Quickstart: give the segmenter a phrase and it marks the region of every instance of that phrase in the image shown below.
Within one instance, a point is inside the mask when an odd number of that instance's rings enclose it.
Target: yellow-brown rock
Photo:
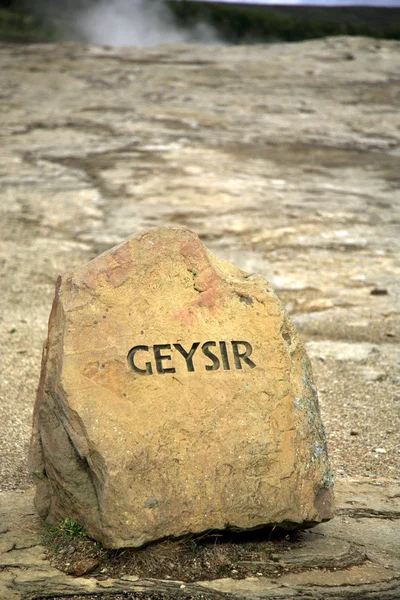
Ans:
[[[230,527],[244,529],[273,524],[289,527],[307,527],[332,517],[333,505],[332,478],[309,360],[294,328],[267,281],[260,275],[249,275],[211,254],[192,231],[182,228],[160,228],[132,238],[58,280],[43,356],[42,370],[35,409],[30,464],[37,486],[35,504],[41,516],[52,523],[69,516],[107,547],[137,546],[161,538]]]

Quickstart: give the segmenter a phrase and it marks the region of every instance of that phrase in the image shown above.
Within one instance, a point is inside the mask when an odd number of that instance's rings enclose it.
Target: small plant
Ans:
[[[55,527],[55,532],[60,535],[71,537],[82,537],[86,536],[86,532],[84,528],[73,520],[67,517],[62,521]]]

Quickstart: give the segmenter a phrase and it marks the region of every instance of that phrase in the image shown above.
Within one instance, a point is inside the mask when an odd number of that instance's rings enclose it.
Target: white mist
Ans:
[[[204,22],[191,29],[180,28],[175,24],[171,13],[166,5],[160,0],[103,0],[86,8],[73,12],[74,27],[80,40],[87,43],[102,45],[119,46],[153,46],[159,44],[186,42],[209,43],[220,43],[217,33]]]

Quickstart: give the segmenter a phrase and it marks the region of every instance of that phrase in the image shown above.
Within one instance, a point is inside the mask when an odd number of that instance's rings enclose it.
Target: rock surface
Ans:
[[[35,409],[31,454],[32,471],[37,484],[36,505],[41,516],[53,524],[69,516],[84,526],[90,535],[108,547],[138,546],[165,537],[225,528],[246,529],[268,524],[306,527],[333,517],[333,482],[310,362],[293,326],[265,278],[248,274],[209,253],[194,232],[183,228],[158,228],[130,239],[58,280],[43,357],[42,372]]]
[[[399,43],[358,38],[334,38],[295,44],[209,48],[188,45],[146,49],[118,49],[73,45],[0,45],[0,148],[0,224],[0,490],[29,490],[26,461],[34,398],[40,371],[40,357],[57,274],[89,260],[132,234],[157,225],[182,224],[196,231],[212,252],[249,272],[260,272],[267,277],[290,313],[310,354],[334,471],[345,478],[370,477],[362,497],[354,498],[361,485],[355,483],[348,504],[343,505],[338,484],[338,507],[349,511],[309,532],[311,536],[331,525],[343,524],[340,540],[351,525],[359,546],[375,561],[377,539],[387,544],[387,553],[398,535],[392,509],[398,491],[389,500],[377,477],[391,477],[398,490],[400,434],[400,288],[399,249],[400,180]],[[313,585],[295,584],[277,591],[275,583],[252,581],[252,588],[267,594],[320,597],[399,598],[397,571],[388,569],[373,581],[348,585],[349,569],[324,572],[331,583]],[[0,573],[1,577],[31,597],[48,585],[49,595],[97,588],[104,595],[104,584],[68,578],[44,565],[34,575],[24,567],[38,558],[37,548],[18,550],[18,546],[1,557],[19,564]],[[0,520],[0,530],[10,526],[16,519],[6,512]],[[5,494],[10,509],[24,495]],[[21,525],[21,534],[29,533],[30,523]],[[366,535],[373,522],[375,536]],[[384,568],[388,555],[379,554]],[[372,292],[377,289],[388,291],[383,296]],[[367,373],[383,374],[373,380]],[[12,598],[10,586],[3,597]]]
[[[0,489],[22,489],[28,485],[26,457],[30,434],[32,407],[40,369],[40,356],[57,275],[131,236],[156,225],[179,224],[192,228],[214,253],[248,271],[265,275],[288,309],[305,342],[324,342],[324,347],[312,359],[333,466],[343,474],[399,477],[400,414],[399,405],[400,274],[398,262],[400,119],[398,104],[399,43],[357,38],[336,38],[296,44],[211,48],[192,45],[144,49],[118,49],[72,45],[0,45],[1,172],[0,235],[1,298],[0,341],[2,417],[0,421]],[[383,381],[366,382],[359,366],[386,373]],[[346,360],[336,361],[337,343],[347,343]],[[370,295],[375,288],[386,288],[388,295]],[[375,449],[383,446],[388,454],[376,456]],[[368,352],[373,343],[378,352]]]

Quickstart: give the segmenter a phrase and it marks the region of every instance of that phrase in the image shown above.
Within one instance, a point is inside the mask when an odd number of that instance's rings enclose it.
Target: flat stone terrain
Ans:
[[[400,511],[398,486],[386,480],[360,479],[356,481],[338,480],[337,485],[338,516],[332,521],[301,534],[301,541],[292,548],[273,555],[275,568],[284,567],[286,574],[268,579],[256,571],[263,566],[255,562],[255,576],[240,580],[228,578],[190,583],[169,580],[143,579],[133,576],[124,576],[118,579],[112,579],[106,576],[101,580],[89,577],[72,577],[51,566],[42,543],[42,526],[32,506],[32,491],[21,493],[9,492],[0,494],[0,520],[9,524],[0,528],[0,598],[6,600],[63,597],[84,597],[109,599],[136,598],[172,599],[181,598],[215,599],[232,598],[253,600],[257,598],[278,599],[294,598],[298,600],[314,599],[335,600],[349,598],[361,600],[397,600],[400,596]]]
[[[39,377],[41,352],[57,274],[88,260],[132,234],[156,225],[183,224],[194,230],[214,253],[245,270],[265,275],[287,307],[311,355],[334,470],[342,478],[389,478],[398,485],[400,413],[400,303],[400,110],[400,43],[366,39],[335,38],[304,43],[240,47],[167,46],[148,49],[120,49],[71,45],[0,45],[0,215],[0,487],[12,506],[31,485],[27,477],[26,460],[35,391]],[[362,529],[366,546],[387,537],[397,523],[392,514],[375,520]],[[333,586],[341,585],[361,567],[352,567],[341,578],[332,570],[327,571]],[[316,584],[322,567],[309,575]],[[393,492],[392,501],[398,506],[400,492]],[[324,527],[339,526],[341,517]]]

